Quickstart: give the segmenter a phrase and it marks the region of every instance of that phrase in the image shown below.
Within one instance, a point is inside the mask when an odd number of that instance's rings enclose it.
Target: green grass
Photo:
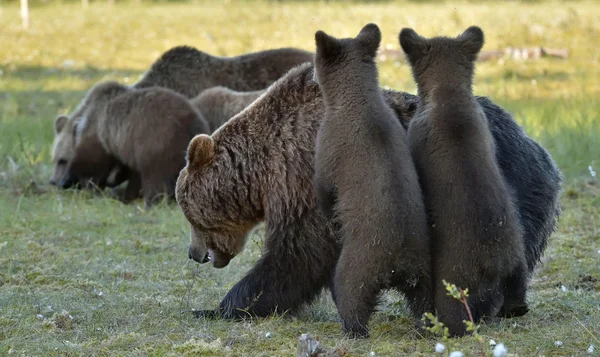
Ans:
[[[589,174],[588,165],[600,172],[600,89],[599,4],[593,2],[479,3],[393,3],[361,4],[309,2],[271,3],[264,2],[222,3],[214,2],[106,6],[104,2],[95,2],[85,11],[77,4],[34,6],[31,11],[32,27],[21,31],[17,5],[13,3],[0,8],[0,221],[0,355],[145,355],[266,356],[294,355],[298,336],[309,331],[328,348],[341,347],[353,356],[431,355],[437,338],[417,334],[400,295],[387,292],[371,322],[371,340],[355,341],[342,338],[337,312],[327,293],[296,317],[277,317],[251,322],[201,321],[179,313],[180,309],[215,307],[228,290],[243,276],[260,254],[263,230],[257,229],[244,252],[222,271],[187,260],[188,225],[176,205],[164,204],[146,212],[137,204],[125,206],[109,197],[79,192],[60,191],[48,186],[54,116],[72,111],[91,84],[109,78],[132,84],[164,50],[176,45],[188,44],[217,55],[234,55],[267,48],[291,46],[314,50],[314,32],[320,28],[337,36],[354,36],[365,23],[375,21],[383,29],[384,43],[398,49],[397,34],[402,26],[411,26],[424,35],[455,34],[476,23],[486,31],[486,50],[499,49],[508,46],[541,46],[570,49],[569,60],[507,61],[478,64],[475,93],[488,96],[514,114],[521,125],[550,151],[566,176],[560,229],[552,238],[543,263],[533,282],[529,299],[533,310],[523,318],[483,324],[486,350],[490,339],[505,343],[511,353],[521,356],[580,356],[594,343],[597,356],[600,345],[600,182]],[[397,89],[416,92],[407,66],[385,61],[379,65],[382,84]],[[461,351],[472,355],[478,346],[466,338],[459,340]]]

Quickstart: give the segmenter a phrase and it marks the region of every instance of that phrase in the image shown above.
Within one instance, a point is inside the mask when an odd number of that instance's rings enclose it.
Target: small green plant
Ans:
[[[462,352],[449,352],[450,350],[457,351],[460,346],[458,340],[451,338],[448,329],[436,316],[431,313],[425,313],[422,320],[425,325],[430,324],[426,328],[429,332],[442,337],[442,343],[437,343],[435,349],[437,353],[445,353],[446,356],[462,356]],[[456,285],[443,280],[443,283],[447,291],[447,295],[459,301],[464,307],[468,314],[469,320],[463,320],[466,326],[467,331],[471,333],[471,338],[476,341],[479,347],[479,355],[485,357],[486,355],[483,345],[483,337],[478,333],[479,325],[475,323],[468,303],[468,289],[463,289],[456,286]],[[494,351],[494,356],[496,355],[496,351]]]

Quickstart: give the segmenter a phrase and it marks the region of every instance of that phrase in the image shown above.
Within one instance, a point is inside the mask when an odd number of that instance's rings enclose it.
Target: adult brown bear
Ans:
[[[340,248],[329,221],[318,208],[312,182],[316,134],[325,112],[321,91],[315,82],[312,63],[297,67],[271,86],[265,94],[242,112],[231,119],[211,136],[200,135],[193,139],[188,147],[187,164],[180,174],[176,188],[176,199],[192,228],[188,256],[201,263],[211,260],[215,267],[223,267],[243,249],[248,231],[256,224],[265,221],[265,252],[247,275],[230,290],[217,309],[196,311],[196,316],[220,316],[226,318],[241,318],[249,316],[261,316],[288,311],[293,312],[312,300],[324,287],[329,287]],[[477,97],[489,123],[496,145],[496,154],[502,173],[513,192],[524,230],[528,261],[532,270],[543,251],[549,236],[553,231],[559,210],[558,197],[561,179],[560,173],[548,153],[525,134],[508,113],[486,98]],[[384,96],[406,128],[418,101],[416,96],[401,92],[383,91]]]

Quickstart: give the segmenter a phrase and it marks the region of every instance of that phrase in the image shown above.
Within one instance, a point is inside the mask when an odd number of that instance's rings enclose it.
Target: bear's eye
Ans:
[[[59,159],[58,161],[58,165],[66,165],[67,163],[68,162],[64,159]]]

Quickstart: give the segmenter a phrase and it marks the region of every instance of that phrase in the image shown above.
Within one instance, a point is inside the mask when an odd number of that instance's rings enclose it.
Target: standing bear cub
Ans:
[[[469,290],[468,302],[475,322],[484,316],[494,316],[506,303],[509,308],[525,309],[525,294],[528,271],[525,260],[522,228],[508,186],[496,160],[496,146],[483,110],[472,93],[474,63],[484,43],[484,34],[480,28],[473,26],[456,38],[437,37],[426,40],[411,29],[404,28],[398,37],[410,64],[421,101],[409,128],[410,147],[419,175],[431,225],[434,286],[434,300],[437,316],[455,336],[467,333],[463,320],[469,320],[465,309],[447,294],[442,279]]]
[[[94,98],[93,104],[89,106],[86,114],[78,125],[75,135],[75,158],[69,168],[80,181],[88,179],[92,172],[83,170],[86,166],[86,155],[79,155],[83,146],[89,143],[90,139],[84,140],[88,135],[97,136],[101,145],[96,151],[103,151],[105,156],[104,162],[109,162],[112,157],[116,163],[112,166],[122,166],[128,174],[128,184],[125,194],[125,201],[136,197],[141,193],[148,206],[161,196],[173,197],[175,184],[180,170],[185,166],[185,152],[190,141],[195,135],[209,132],[208,126],[199,113],[185,97],[173,91],[157,87],[135,90],[115,82],[105,82],[92,88],[90,92]]]
[[[336,39],[319,30],[316,35],[315,77],[322,91],[325,105],[325,116],[317,135],[314,183],[319,205],[329,219],[333,218],[340,228],[342,250],[336,266],[333,284],[333,295],[341,317],[344,332],[354,337],[368,336],[367,322],[374,309],[381,289],[397,287],[404,292],[414,315],[418,319],[426,312],[433,311],[429,243],[427,218],[417,174],[411,158],[406,131],[382,96],[375,59],[381,39],[380,29],[374,24],[367,24],[355,38]]]

